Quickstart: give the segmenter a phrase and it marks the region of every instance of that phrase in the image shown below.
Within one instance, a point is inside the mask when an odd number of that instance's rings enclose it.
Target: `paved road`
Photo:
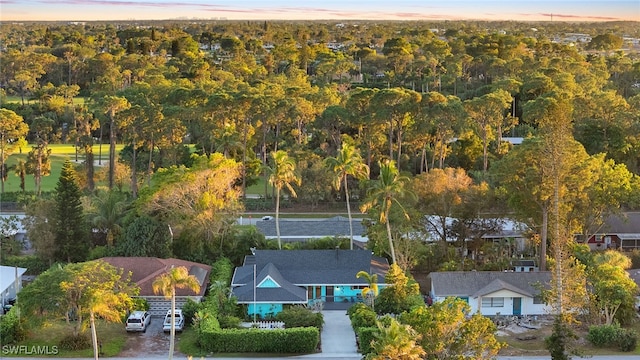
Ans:
[[[361,356],[357,355],[341,354],[312,354],[312,355],[266,358],[268,357],[241,357],[225,358],[212,356],[207,359],[228,360],[254,360],[258,359],[263,360],[294,359],[298,360],[311,359],[338,360],[350,360],[361,359]],[[639,356],[637,355],[622,355],[618,356],[610,355],[589,356],[587,359],[598,360],[638,360]],[[504,357],[498,357],[497,360],[549,360],[551,357],[537,356],[524,356],[520,357],[516,356],[506,356]],[[30,357],[24,358],[12,357],[9,359],[16,360],[52,359],[61,360],[77,360],[81,358],[62,358],[52,357],[44,358]],[[136,356],[135,359],[158,360],[167,358],[166,354],[165,356]],[[114,358],[105,358],[111,360],[131,360],[131,358],[112,357]],[[187,357],[181,356],[174,356],[174,359],[180,360],[187,359]],[[572,359],[582,359],[577,356]]]

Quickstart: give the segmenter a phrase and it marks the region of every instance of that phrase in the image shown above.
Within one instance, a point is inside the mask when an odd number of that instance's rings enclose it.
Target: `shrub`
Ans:
[[[350,317],[357,311],[362,308],[368,308],[368,306],[363,303],[355,303],[354,305],[350,306],[347,310],[347,315]]]
[[[210,332],[202,332],[199,337],[200,346],[205,350],[209,352],[221,352],[226,353],[245,352],[268,353],[285,353],[294,354],[315,352],[318,346],[320,338],[320,333],[318,329],[314,327],[270,330],[252,329],[228,329]]]
[[[219,331],[221,327],[217,317],[213,314],[209,314],[202,310],[201,310],[196,313],[194,320],[194,326],[197,330],[200,335],[205,332],[209,333]]]
[[[276,315],[276,320],[284,322],[286,328],[303,327],[315,327],[321,330],[324,322],[322,313],[315,313],[309,309],[302,306],[294,306],[284,310]]]
[[[210,274],[210,282],[213,283],[216,281],[220,281],[225,284],[229,284],[233,275],[234,266],[228,258],[222,257],[215,262],[212,266]]]
[[[223,329],[236,328],[240,328],[241,320],[239,317],[227,315],[220,315],[218,318],[219,323],[221,328]]]
[[[364,327],[375,327],[376,325],[377,314],[371,309],[365,306],[366,307],[359,307],[350,317],[352,328],[356,329]]]
[[[133,309],[135,310],[139,310],[148,311],[150,307],[148,301],[144,298],[138,297],[134,297],[133,300]]]
[[[92,345],[90,337],[84,334],[79,334],[77,335],[70,335],[66,336],[60,341],[58,345],[59,345],[60,349],[73,351],[80,350],[89,349]]]
[[[587,337],[588,341],[592,343],[595,347],[604,347],[611,346],[615,341],[617,334],[620,329],[619,325],[615,324],[611,325],[606,325],[590,326],[589,331]]]
[[[375,339],[375,334],[379,333],[379,327],[363,327],[356,330],[357,337],[358,341],[358,345],[361,355],[365,355],[369,354],[372,350],[371,342]]]
[[[616,338],[616,344],[619,349],[624,352],[629,352],[633,351],[637,347],[638,339],[638,334],[634,330],[628,329],[620,329]]]
[[[185,303],[182,308],[183,316],[184,316],[186,325],[190,325],[193,323],[193,319],[197,312],[202,309],[202,307],[201,303],[196,302],[189,298]]]
[[[587,338],[595,347],[616,347],[622,351],[627,352],[635,350],[638,340],[638,336],[636,332],[630,329],[623,329],[617,324],[611,325],[590,326]]]
[[[23,327],[19,317],[17,313],[18,309],[17,307],[12,307],[6,315],[0,317],[0,339],[3,345],[10,344],[18,342],[22,340],[26,337],[26,332]]]

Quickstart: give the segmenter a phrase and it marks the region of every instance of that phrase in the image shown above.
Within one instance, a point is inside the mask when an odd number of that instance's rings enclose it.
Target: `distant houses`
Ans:
[[[280,237],[283,242],[305,241],[329,237],[338,238],[350,238],[349,219],[341,216],[336,216],[325,219],[280,219]],[[365,229],[362,223],[362,219],[357,218],[352,221],[354,240],[354,246],[363,248],[368,239],[365,234]],[[275,219],[261,220],[256,222],[256,226],[261,233],[264,234],[266,239],[277,239]]]

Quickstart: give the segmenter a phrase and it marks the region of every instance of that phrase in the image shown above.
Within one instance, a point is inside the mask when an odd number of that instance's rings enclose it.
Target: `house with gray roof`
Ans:
[[[349,219],[341,216],[336,216],[331,218],[323,219],[280,219],[280,239],[285,242],[302,241],[330,237],[337,237],[350,238]],[[354,240],[354,244],[360,248],[364,248],[363,244],[367,241],[366,231],[362,223],[362,219],[353,219],[352,221]],[[276,227],[276,223],[273,218],[268,220],[260,220],[256,222],[256,226],[259,231],[264,234],[266,239],[277,239]]]
[[[597,233],[590,235],[584,242],[589,246],[591,250],[597,250],[618,249],[626,251],[630,251],[636,249],[640,249],[640,212],[627,212],[620,214],[612,215],[607,218]],[[578,240],[581,241],[580,237]]]
[[[237,303],[247,305],[248,316],[255,314],[263,318],[272,316],[282,311],[285,305],[312,305],[319,302],[330,308],[346,308],[361,299],[361,290],[369,284],[363,279],[356,278],[356,274],[361,271],[378,275],[378,287],[384,286],[384,277],[389,267],[387,259],[375,256],[369,250],[254,250],[252,255],[247,255],[242,266],[235,268],[230,288],[233,296],[237,297]]]
[[[472,313],[479,312],[485,316],[506,315],[520,316],[525,315],[539,315],[548,314],[550,309],[541,299],[541,289],[549,288],[551,279],[551,272],[510,272],[488,271],[450,271],[448,272],[434,272],[429,275],[431,279],[431,286],[430,295],[434,301],[442,301],[448,297],[456,297],[467,301],[471,308]]]

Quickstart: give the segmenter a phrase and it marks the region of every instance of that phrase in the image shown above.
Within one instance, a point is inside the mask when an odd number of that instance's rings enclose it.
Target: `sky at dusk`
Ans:
[[[357,0],[346,1],[326,0],[320,1],[258,0],[62,0],[0,0],[0,21],[66,21],[176,19],[180,18],[197,19],[209,19],[310,20],[332,19],[341,20],[355,19],[382,20],[465,20],[469,19],[490,20],[555,21],[612,21],[625,20],[640,21],[640,0],[559,0],[555,1],[539,0],[403,0]]]

